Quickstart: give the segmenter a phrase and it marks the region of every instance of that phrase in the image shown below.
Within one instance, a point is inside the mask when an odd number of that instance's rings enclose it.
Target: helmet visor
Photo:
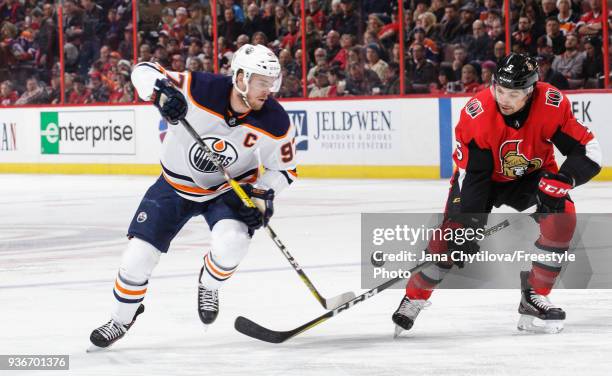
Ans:
[[[277,77],[270,77],[258,74],[253,74],[250,79],[249,86],[254,89],[259,91],[268,90],[274,93],[279,91],[282,83],[282,74]]]

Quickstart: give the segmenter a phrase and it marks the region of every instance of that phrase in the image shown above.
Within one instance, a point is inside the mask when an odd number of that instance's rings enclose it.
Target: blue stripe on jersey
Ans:
[[[174,178],[180,179],[194,183],[194,180],[190,177],[176,173],[173,172],[168,169],[160,162],[162,168],[165,173],[170,176]]]
[[[204,72],[191,72],[190,90],[191,96],[195,102],[202,106],[207,108],[223,116],[229,107],[229,100],[232,87],[232,77]]]

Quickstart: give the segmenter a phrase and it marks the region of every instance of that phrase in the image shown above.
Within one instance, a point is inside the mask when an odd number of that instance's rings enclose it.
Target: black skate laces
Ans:
[[[200,310],[213,311],[218,311],[218,290],[210,290],[205,288],[204,286],[200,285],[199,292],[199,300]]]
[[[99,333],[107,340],[112,340],[123,335],[126,331],[125,327],[121,324],[117,323],[113,320],[110,320],[109,322],[98,329]]]

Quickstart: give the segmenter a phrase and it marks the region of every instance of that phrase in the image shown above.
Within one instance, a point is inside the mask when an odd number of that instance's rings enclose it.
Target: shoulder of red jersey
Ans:
[[[489,88],[487,88],[479,92],[468,101],[462,110],[469,120],[475,119],[486,116],[486,114],[495,113],[497,110],[496,104],[494,99]]]
[[[282,139],[289,133],[291,125],[288,114],[276,99],[269,97],[260,111],[251,111],[247,116],[242,124],[274,139]]]
[[[553,86],[548,83],[542,82],[537,82],[536,85],[534,95],[534,100],[537,105],[544,104],[543,108],[547,108],[551,110],[551,111],[555,111],[560,108],[563,102],[565,97],[561,91],[561,90]]]

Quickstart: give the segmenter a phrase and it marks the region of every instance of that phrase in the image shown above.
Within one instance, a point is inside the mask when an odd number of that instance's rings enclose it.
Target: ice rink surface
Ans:
[[[220,318],[205,332],[196,312],[197,276],[209,243],[209,231],[202,218],[194,218],[179,235],[154,272],[145,301],[146,309],[124,339],[116,343],[108,352],[85,354],[91,330],[109,320],[113,299],[112,288],[121,254],[127,242],[124,234],[143,193],[155,177],[0,175],[0,354],[70,354],[70,371],[0,371],[1,375],[221,375],[415,375],[610,375],[612,364],[612,290],[557,290],[551,295],[552,301],[567,310],[565,331],[556,335],[532,335],[516,331],[519,290],[440,290],[432,296],[433,305],[421,313],[412,331],[393,341],[391,316],[402,296],[403,290],[389,290],[281,345],[262,343],[234,331],[233,319],[241,314],[271,329],[288,330],[324,313],[264,231],[255,235],[249,253],[235,275],[221,288]],[[325,297],[330,297],[349,290],[360,293],[360,212],[441,212],[448,187],[447,181],[300,180],[276,200],[276,213],[272,222],[277,233]],[[612,212],[612,183],[590,183],[572,193],[578,212]]]

